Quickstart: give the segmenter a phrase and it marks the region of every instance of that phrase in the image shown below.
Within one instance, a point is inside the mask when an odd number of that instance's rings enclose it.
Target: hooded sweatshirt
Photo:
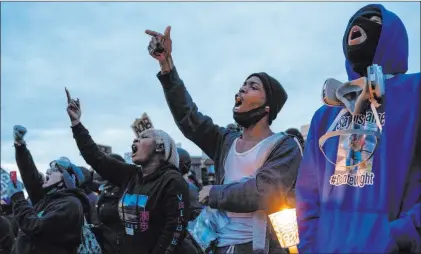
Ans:
[[[189,253],[181,249],[183,240],[186,234],[186,228],[189,216],[189,192],[187,184],[176,167],[170,164],[161,165],[156,172],[144,177],[141,168],[135,165],[119,161],[102,153],[92,139],[85,127],[80,123],[72,128],[74,137],[80,151],[86,162],[100,174],[102,178],[125,190],[119,202],[118,208],[120,220],[125,228],[125,233],[120,253],[129,254],[143,254],[150,253],[154,254]]]
[[[296,185],[297,212],[300,240],[299,249],[301,253],[389,253],[398,251],[403,252],[421,252],[421,205],[420,128],[420,73],[406,74],[408,66],[408,37],[402,21],[393,13],[387,10],[381,5],[371,5],[380,9],[382,14],[382,29],[373,63],[382,66],[384,74],[394,74],[393,78],[385,79],[385,103],[378,113],[383,125],[381,137],[370,161],[371,169],[363,169],[362,176],[340,173],[333,163],[329,163],[319,148],[319,138],[327,132],[342,108],[323,106],[314,114],[309,131]],[[327,157],[333,162],[342,156],[339,152],[341,145],[340,138],[336,136],[327,140],[323,147]],[[352,70],[350,63],[346,59],[346,68],[349,81],[361,77]],[[360,117],[356,124],[361,126],[373,119],[371,111],[366,111],[364,119]],[[347,126],[347,120],[351,119],[348,112],[335,128],[342,129]],[[346,39],[344,38],[344,53],[346,48]]]
[[[81,189],[66,189],[56,191],[46,195],[39,181],[39,175],[31,155],[25,145],[16,146],[16,160],[22,179],[32,203],[32,207],[29,203],[22,192],[15,193],[11,198],[13,203],[13,212],[20,229],[16,239],[16,245],[14,249],[14,253],[19,254],[24,254],[28,253],[35,254],[59,254],[76,253],[77,248],[81,242],[82,236],[82,227],[84,220],[84,216],[90,223],[90,207],[88,199]]]

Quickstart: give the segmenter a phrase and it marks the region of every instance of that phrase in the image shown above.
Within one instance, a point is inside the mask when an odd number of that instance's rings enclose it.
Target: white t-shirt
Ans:
[[[238,182],[242,179],[248,177],[254,177],[257,171],[263,164],[266,160],[269,153],[272,149],[273,145],[273,140],[279,136],[274,134],[261,141],[252,148],[242,153],[237,152],[236,146],[238,138],[233,142],[226,159],[224,167],[225,169],[225,175],[224,184],[230,184],[228,183]],[[230,223],[225,226],[218,232],[219,236],[218,241],[218,247],[230,246],[250,242],[253,240],[253,213],[239,213],[227,212],[227,214],[230,219]]]

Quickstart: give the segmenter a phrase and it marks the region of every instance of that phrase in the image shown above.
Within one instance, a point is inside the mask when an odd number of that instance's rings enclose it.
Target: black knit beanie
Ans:
[[[278,114],[287,100],[288,96],[286,92],[280,83],[274,78],[264,72],[255,73],[250,75],[247,79],[253,76],[257,77],[262,81],[266,94],[266,105],[270,107],[269,116],[269,124],[271,124],[273,120],[275,120]]]

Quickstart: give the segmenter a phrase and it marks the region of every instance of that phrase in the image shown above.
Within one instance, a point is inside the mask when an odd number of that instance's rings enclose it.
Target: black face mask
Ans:
[[[256,124],[258,122],[265,116],[269,113],[265,110],[266,106],[267,105],[264,105],[246,112],[234,112],[233,115],[235,121],[241,126],[245,128],[247,128],[251,126]]]
[[[355,72],[359,73],[360,75],[365,76],[367,67],[372,65],[378,43],[379,41],[382,28],[382,25],[368,19],[364,17],[357,17],[348,28],[350,29],[356,25],[360,26],[367,34],[367,39],[363,43],[356,45],[347,45],[346,57],[352,65]],[[349,36],[349,29],[348,33]]]

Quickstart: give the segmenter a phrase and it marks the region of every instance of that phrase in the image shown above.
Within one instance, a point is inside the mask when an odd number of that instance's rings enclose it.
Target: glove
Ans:
[[[27,132],[27,129],[24,127],[20,125],[15,125],[13,129],[13,131],[14,139],[15,143],[21,144],[25,144],[24,137]]]
[[[22,183],[18,181],[16,183],[16,188],[11,180],[10,182],[9,180],[8,184],[7,191],[8,196],[11,197],[15,194],[19,192],[23,192],[23,188],[24,188]]]

